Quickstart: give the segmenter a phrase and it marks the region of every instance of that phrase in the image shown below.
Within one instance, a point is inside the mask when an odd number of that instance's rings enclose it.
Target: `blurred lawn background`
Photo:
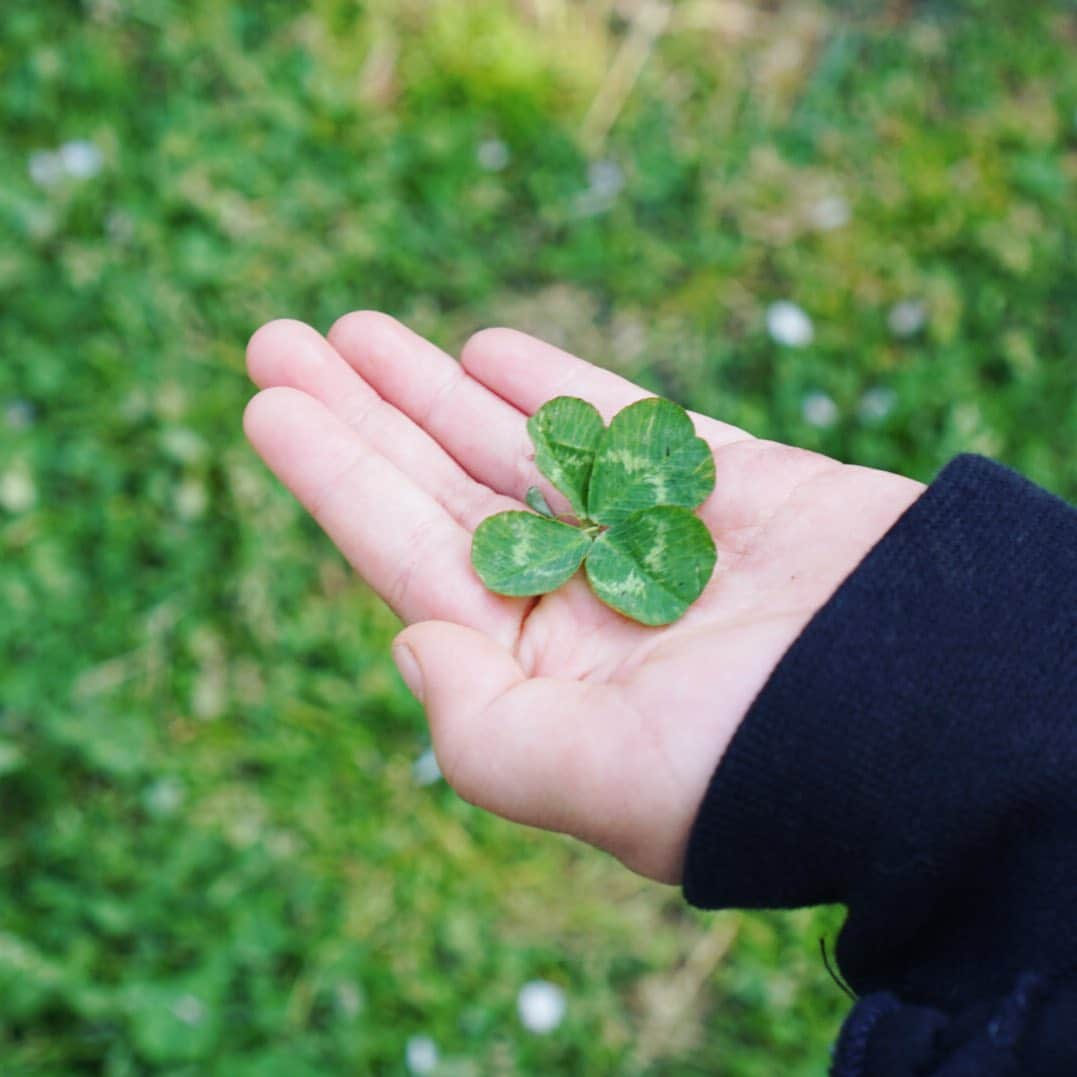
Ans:
[[[423,775],[424,721],[387,659],[395,624],[242,442],[243,344],[259,322],[286,314],[325,327],[352,308],[384,308],[455,352],[473,330],[501,322],[535,332],[680,401],[763,434],[926,479],[957,451],[986,452],[1071,496],[1077,407],[1077,27],[1072,6],[1038,1],[850,3],[601,0],[264,0],[4,0],[0,29],[0,1069],[2,1074],[318,1075],[404,1073],[409,1039],[414,1073],[822,1075],[846,1001],[822,968],[817,940],[836,931],[837,912],[702,916],[598,854],[482,816]],[[539,978],[566,992],[566,1020],[546,1037],[525,1031],[515,1012],[520,986]],[[433,1040],[441,1063],[427,1070],[415,1036]]]

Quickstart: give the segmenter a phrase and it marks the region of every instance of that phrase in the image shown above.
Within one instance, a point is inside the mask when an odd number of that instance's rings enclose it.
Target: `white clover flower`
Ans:
[[[511,151],[505,142],[496,138],[483,141],[478,147],[477,152],[478,163],[483,170],[490,172],[499,172],[504,170],[509,164],[511,160]]]
[[[442,779],[442,773],[433,749],[426,749],[414,762],[412,766],[412,777],[416,784],[422,787],[430,786]]]
[[[927,310],[926,305],[922,300],[914,299],[906,299],[894,305],[888,315],[888,325],[892,334],[900,338],[910,337],[920,331],[927,322]]]
[[[63,143],[59,148],[58,153],[66,174],[74,179],[83,180],[91,178],[99,173],[103,165],[103,156],[99,148],[88,140],[74,140]]]
[[[861,420],[868,423],[875,423],[883,421],[891,412],[897,401],[897,395],[894,390],[887,387],[873,387],[864,392],[858,404],[857,413]]]
[[[625,186],[626,179],[622,168],[617,162],[611,159],[602,159],[592,163],[588,170],[588,177],[590,188],[597,196],[611,200],[617,196]]]
[[[149,812],[155,816],[165,818],[172,816],[181,808],[186,796],[185,786],[182,781],[175,777],[167,776],[159,779],[151,785],[144,795],[144,803]]]
[[[24,464],[16,463],[0,475],[0,506],[15,514],[27,511],[34,507],[37,502],[37,491],[32,474]]]
[[[296,836],[289,831],[281,830],[272,830],[265,840],[266,851],[274,858],[280,860],[286,860],[293,856],[299,851],[301,844]]]
[[[626,178],[623,169],[615,160],[603,159],[592,163],[588,170],[588,187],[576,196],[574,205],[575,213],[581,217],[595,216],[610,209],[625,186]]]
[[[258,808],[237,809],[222,820],[224,831],[229,842],[237,848],[247,848],[257,843],[262,844],[267,838],[267,828],[260,804]],[[198,717],[204,717],[207,713],[205,709],[199,711],[197,698],[192,708]],[[198,688],[197,684],[192,695],[197,697]],[[207,678],[203,675],[200,680],[205,682]],[[219,701],[213,700],[214,705]]]
[[[775,342],[790,347],[803,347],[809,345],[814,337],[814,328],[810,317],[798,306],[791,302],[783,300],[771,303],[766,313],[766,325],[769,334]]]
[[[105,231],[110,241],[118,245],[122,245],[131,241],[135,233],[135,224],[131,216],[122,210],[117,209],[110,212],[105,221]]]
[[[30,154],[28,161],[28,173],[32,181],[40,187],[46,188],[54,186],[64,178],[66,170],[60,155],[54,151],[40,150]]]
[[[547,981],[537,980],[529,982],[522,987],[517,997],[517,1008],[520,1021],[527,1030],[536,1034],[546,1034],[556,1029],[564,1018],[566,1010],[566,997],[561,988]]]
[[[188,1025],[193,1026],[200,1024],[206,1016],[206,1009],[201,1000],[191,993],[178,998],[171,1008],[173,1015],[179,1020]]]
[[[819,390],[806,395],[802,402],[802,415],[805,422],[814,427],[824,429],[833,426],[839,418],[839,411],[837,405],[831,397]]]
[[[63,143],[57,150],[39,150],[32,153],[28,160],[28,170],[31,180],[40,187],[47,188],[54,186],[66,179],[83,180],[90,179],[100,172],[104,162],[103,154],[95,144],[87,140],[73,140]]]
[[[36,410],[33,404],[23,399],[15,399],[8,402],[4,409],[4,416],[7,426],[13,430],[24,430],[33,425],[36,417]]]
[[[839,195],[831,195],[820,200],[813,205],[809,211],[809,219],[812,225],[819,231],[829,231],[839,229],[848,223],[851,217],[851,209],[845,198]]]
[[[439,1054],[437,1046],[433,1039],[427,1036],[420,1035],[411,1037],[407,1041],[405,1049],[405,1061],[409,1073],[418,1077],[431,1074],[436,1070],[439,1062]]]
[[[334,986],[334,994],[337,1007],[342,1014],[349,1019],[353,1019],[361,1012],[363,1004],[363,997],[358,987],[352,981],[341,981]]]
[[[200,479],[190,477],[181,481],[175,493],[174,502],[177,513],[183,520],[192,521],[201,517],[207,508],[209,499],[206,487]]]
[[[163,430],[161,437],[161,445],[165,453],[178,462],[188,464],[197,463],[205,459],[209,452],[208,443],[197,433],[188,427],[170,425]]]

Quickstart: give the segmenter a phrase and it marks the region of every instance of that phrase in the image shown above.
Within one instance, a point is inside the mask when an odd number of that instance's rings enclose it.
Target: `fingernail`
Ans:
[[[405,644],[396,644],[393,648],[393,657],[401,676],[412,693],[419,701],[423,702],[423,686],[421,669],[412,649]]]

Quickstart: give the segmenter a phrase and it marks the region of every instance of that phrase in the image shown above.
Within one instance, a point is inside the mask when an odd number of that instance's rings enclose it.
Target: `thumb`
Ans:
[[[486,809],[497,811],[500,802],[495,775],[483,763],[489,763],[490,755],[476,746],[476,730],[493,704],[527,679],[522,667],[509,652],[479,631],[454,623],[430,621],[412,625],[399,634],[393,644],[393,657],[402,678],[426,710],[439,766],[448,783],[464,798]],[[473,757],[477,750],[481,758]]]
[[[414,624],[400,633],[393,644],[393,658],[408,688],[425,707],[435,736],[438,732],[435,726],[454,725],[484,710],[495,699],[526,679],[524,671],[513,656],[489,637],[476,630],[449,622],[430,621]]]
[[[405,629],[394,642],[394,658],[406,683],[425,706],[438,762],[447,781],[467,801],[516,822],[566,832],[609,848],[609,829],[616,829],[624,797],[613,763],[618,753],[609,749],[611,722],[623,712],[623,703],[611,687],[566,679],[529,677],[511,653],[477,630],[443,622],[422,622]]]

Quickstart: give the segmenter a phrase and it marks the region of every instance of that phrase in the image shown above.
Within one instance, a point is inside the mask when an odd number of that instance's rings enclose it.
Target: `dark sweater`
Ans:
[[[704,908],[785,908],[839,902],[849,910],[836,950],[842,974],[859,996],[836,1046],[832,1073],[838,1077],[1077,1076],[1077,511],[1013,473],[982,458],[964,456],[953,461],[849,577],[782,659],[733,739],[702,802],[687,852],[684,887],[688,901]]]

